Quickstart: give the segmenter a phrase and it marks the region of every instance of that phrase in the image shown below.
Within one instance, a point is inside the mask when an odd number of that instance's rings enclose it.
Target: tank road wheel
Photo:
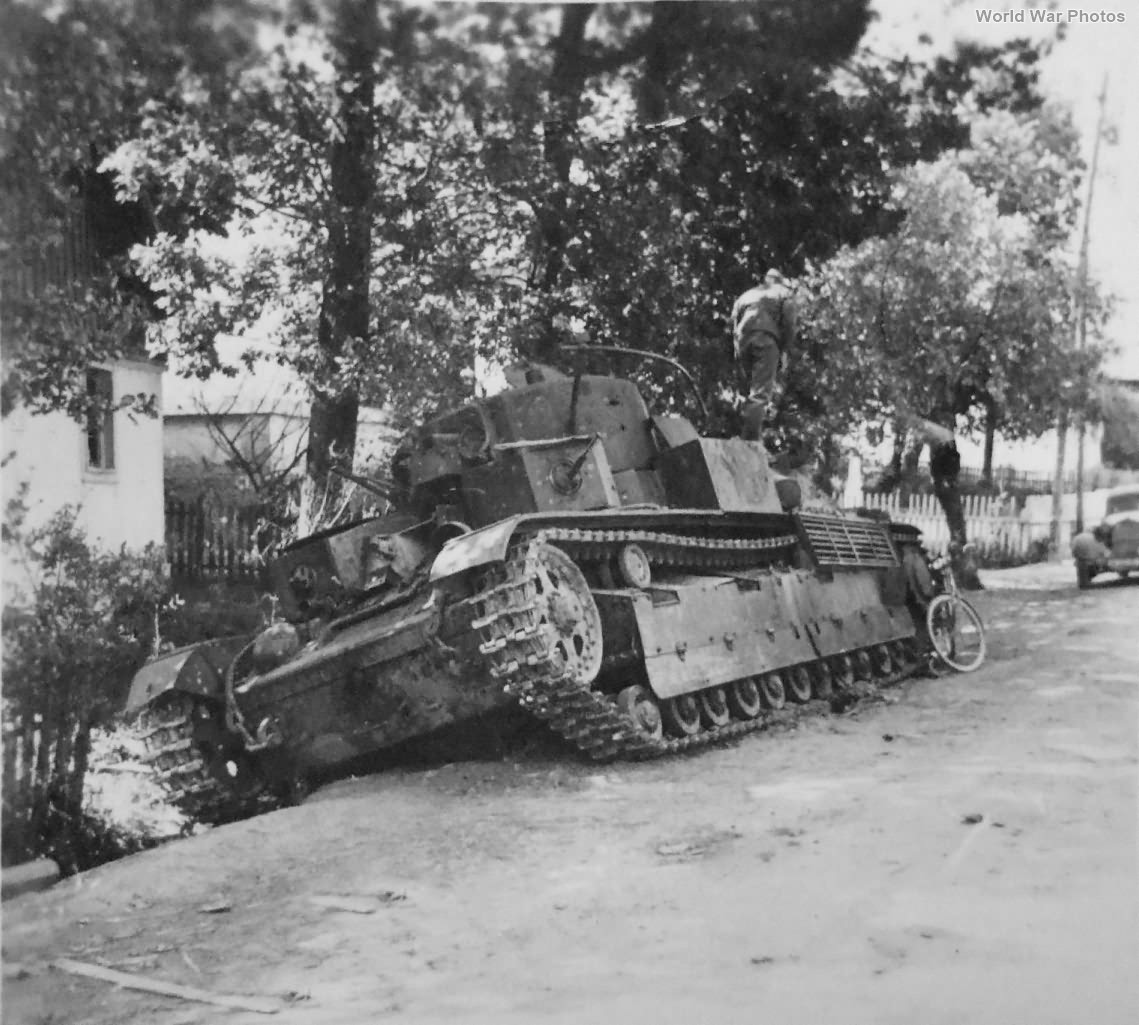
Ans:
[[[664,727],[671,735],[682,738],[692,736],[699,732],[701,728],[700,704],[695,694],[688,693],[676,696],[665,700],[661,709]]]
[[[874,672],[874,667],[867,649],[861,649],[854,654],[854,668],[857,679],[866,681],[872,679]]]
[[[698,693],[701,721],[705,727],[711,729],[725,726],[730,721],[731,715],[725,690],[723,686],[716,686],[704,690]]]
[[[827,700],[833,695],[834,687],[833,675],[830,665],[824,660],[811,666],[813,696],[818,699]]]
[[[642,685],[633,685],[623,689],[617,696],[617,704],[620,711],[630,719],[638,734],[651,740],[661,740],[663,733],[663,722],[661,710],[650,690]]]
[[[651,585],[651,567],[648,557],[643,548],[633,543],[622,546],[617,557],[617,567],[620,578],[627,587],[646,588]]]
[[[728,687],[727,694],[728,705],[733,715],[739,719],[750,720],[758,717],[762,708],[762,700],[759,687],[752,676],[735,681]]]
[[[870,656],[875,676],[885,677],[890,675],[894,669],[894,665],[888,645],[882,644],[874,647],[870,650]]]
[[[786,700],[783,679],[780,673],[775,672],[767,674],[760,678],[760,690],[765,706],[771,709],[776,710],[783,708]]]
[[[897,670],[904,673],[910,668],[910,659],[908,655],[905,642],[901,640],[897,640],[889,643],[887,647],[894,666]]]
[[[787,672],[786,683],[790,700],[795,703],[803,703],[811,699],[811,678],[805,666],[797,666]]]
[[[849,654],[835,656],[832,660],[832,675],[835,686],[841,691],[850,689],[855,682],[855,671],[854,662]]]
[[[602,661],[602,625],[599,611],[581,571],[563,551],[547,544],[537,545],[537,563],[535,569],[534,583],[538,598],[538,621],[554,631],[553,650],[562,672],[575,682],[587,688],[597,676]]]

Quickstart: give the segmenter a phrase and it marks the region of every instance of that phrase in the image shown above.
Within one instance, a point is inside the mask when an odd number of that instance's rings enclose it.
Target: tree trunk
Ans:
[[[86,776],[89,767],[91,728],[88,723],[82,723],[77,727],[74,741],[73,762],[68,783],[67,804],[69,811],[77,817],[82,811],[84,799]]]
[[[684,30],[691,22],[692,12],[687,3],[657,1],[653,5],[652,17],[647,35],[644,72],[637,84],[637,97],[638,113],[642,121],[649,123],[662,122],[668,115],[669,80],[678,66],[686,57]]]
[[[960,459],[955,442],[941,443],[930,442],[930,466],[934,492],[945,515],[949,529],[954,572],[961,586],[969,591],[982,589],[978,574],[976,560],[971,553],[966,555],[967,532],[966,523],[959,485]]]
[[[919,440],[909,439],[901,459],[901,467],[899,481],[900,507],[904,509],[909,509],[911,499],[917,487],[919,462],[924,444]]]
[[[995,401],[989,398],[985,400],[986,415],[982,475],[982,484],[989,489],[993,490],[993,458],[998,412]]]
[[[565,249],[570,237],[568,189],[572,162],[571,140],[579,115],[586,74],[582,54],[585,28],[594,11],[596,3],[564,4],[560,30],[554,42],[554,61],[548,87],[550,108],[544,126],[544,158],[551,170],[554,182],[538,216],[542,245],[537,284],[540,290],[548,295],[556,290],[565,262]],[[555,351],[558,340],[551,309],[541,325],[533,354],[538,360],[549,359]]]
[[[340,490],[341,480],[330,473],[331,465],[351,466],[355,445],[359,404],[357,392],[353,389],[337,397],[327,397],[317,394],[313,396],[310,410],[307,461],[307,473],[311,483],[311,493],[317,502],[329,507],[333,505]]]
[[[340,0],[334,11],[333,41],[336,53],[339,103],[338,119],[341,132],[330,148],[329,181],[334,212],[329,224],[328,269],[324,282],[317,341],[327,369],[351,348],[365,349],[369,335],[369,297],[375,145],[374,97],[379,40],[377,5],[371,0]],[[323,388],[314,394],[310,415],[306,470],[314,492],[319,496],[340,488],[328,478],[332,462],[351,462],[355,448],[359,396],[354,383],[338,387],[331,368],[324,374]]]

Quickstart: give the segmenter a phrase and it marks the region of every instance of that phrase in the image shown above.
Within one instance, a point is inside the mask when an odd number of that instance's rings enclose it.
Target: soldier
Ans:
[[[732,321],[735,359],[747,382],[748,396],[743,411],[742,437],[750,440],[759,439],[768,406],[774,395],[777,375],[796,336],[797,315],[788,281],[776,270],[769,270],[765,276],[764,283],[745,292],[736,301],[732,310]]]

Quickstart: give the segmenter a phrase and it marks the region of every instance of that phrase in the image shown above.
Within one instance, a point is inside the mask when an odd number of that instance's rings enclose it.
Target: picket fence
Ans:
[[[77,762],[77,741],[70,731],[61,733],[50,730],[36,717],[27,721],[11,720],[4,723],[0,739],[3,755],[2,798],[2,861],[7,865],[23,859],[32,852],[48,811],[47,807],[52,787],[73,788],[82,768]]]
[[[221,506],[205,501],[188,502],[168,499],[165,508],[165,533],[166,553],[172,575],[176,580],[207,581],[257,582],[264,568],[260,552],[266,539],[266,527],[262,510],[258,507]]]
[[[1024,518],[1010,511],[999,497],[972,495],[962,497],[968,540],[977,547],[982,565],[999,566],[1037,560],[1045,554],[1051,533],[1051,522]],[[944,512],[935,495],[913,495],[905,507],[900,495],[863,493],[863,507],[887,512],[892,520],[918,527],[923,533],[923,542],[933,552],[943,552],[949,543],[949,531]],[[1066,548],[1070,535],[1070,524],[1061,523],[1061,548]]]

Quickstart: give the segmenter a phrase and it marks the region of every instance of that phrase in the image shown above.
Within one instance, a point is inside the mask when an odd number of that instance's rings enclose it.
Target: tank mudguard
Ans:
[[[1109,556],[1109,550],[1089,532],[1084,532],[1075,536],[1071,542],[1071,550],[1074,558],[1093,564],[1105,562]]]
[[[469,569],[504,560],[512,537],[525,516],[513,516],[477,530],[457,536],[446,543],[431,566],[430,582],[435,583]]]
[[[185,647],[148,661],[133,678],[124,711],[127,716],[134,716],[146,705],[161,695],[171,691],[179,691],[206,697],[225,698],[225,671],[239,653],[254,637],[250,636],[215,639]]]

